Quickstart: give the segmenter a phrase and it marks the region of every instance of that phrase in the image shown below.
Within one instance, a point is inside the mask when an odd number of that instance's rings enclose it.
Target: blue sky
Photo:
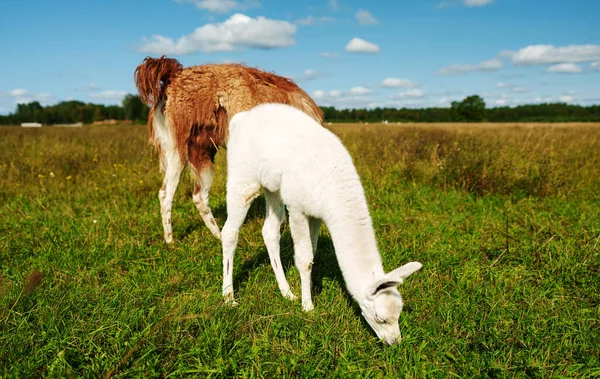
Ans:
[[[449,106],[450,102],[474,94],[482,95],[489,106],[561,101],[587,105],[600,103],[600,4],[598,0],[389,0],[367,1],[335,0],[288,1],[274,0],[161,0],[47,1],[9,0],[3,3],[0,19],[0,114],[14,112],[17,103],[37,100],[46,105],[72,99],[96,103],[119,104],[126,93],[135,93],[133,71],[145,56],[167,55],[178,59],[184,66],[224,62],[240,62],[292,78],[320,104],[339,108],[384,106],[401,107]]]

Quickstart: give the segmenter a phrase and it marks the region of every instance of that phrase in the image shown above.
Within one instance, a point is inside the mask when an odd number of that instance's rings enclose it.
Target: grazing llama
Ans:
[[[160,201],[164,238],[167,243],[173,242],[171,215],[173,199],[184,166],[189,162],[194,182],[193,201],[205,224],[215,237],[220,238],[220,232],[209,206],[209,194],[214,172],[214,158],[219,146],[225,146],[229,121],[234,115],[264,102],[289,104],[305,112],[320,124],[323,120],[323,112],[307,94],[289,79],[239,64],[210,64],[184,68],[177,60],[163,56],[159,58],[147,58],[135,69],[134,78],[141,100],[150,106],[148,122],[149,141],[159,152],[160,168],[164,173],[163,183],[158,195]]]
[[[266,200],[266,216],[262,233],[281,293],[287,298],[294,299],[280,262],[280,225],[285,206],[288,210],[288,221],[294,245],[295,263],[300,274],[303,310],[313,310],[311,295],[311,272],[321,221],[325,222],[331,234],[338,262],[349,292],[358,303],[364,316],[379,338],[392,345],[400,336],[398,321],[403,305],[397,286],[408,276],[422,267],[420,262],[411,262],[386,274],[383,268],[363,188],[351,157],[337,136],[299,110],[283,104],[262,104],[247,112],[238,113],[230,122],[227,149],[228,174],[227,181],[227,219],[222,230],[223,258],[223,295],[226,302],[234,302],[232,279],[234,254],[238,240],[238,234],[251,204],[263,189]]]

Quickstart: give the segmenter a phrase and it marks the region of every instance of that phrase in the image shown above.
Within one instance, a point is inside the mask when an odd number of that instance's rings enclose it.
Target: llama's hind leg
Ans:
[[[284,213],[284,207],[280,196],[265,189],[264,191],[266,203],[266,215],[264,225],[262,229],[262,233],[265,244],[267,248],[271,264],[276,277],[279,288],[283,296],[291,300],[296,299],[291,291],[283,269],[280,257],[280,226],[282,221],[282,217]]]
[[[311,241],[311,234],[308,217],[300,212],[288,208],[289,212],[289,224],[291,233],[294,243],[295,262],[300,274],[302,293],[302,303],[304,311],[309,311],[314,309],[311,296],[311,275],[313,263],[313,249]]]
[[[206,164],[198,170],[193,166],[191,171],[194,177],[193,201],[205,224],[216,238],[220,240],[221,238],[221,233],[210,208],[209,203],[209,193],[213,178],[214,172],[214,166],[212,163]]]
[[[249,208],[252,202],[260,193],[260,185],[241,186],[232,185],[228,181],[227,188],[227,195],[226,199],[227,207],[227,218],[221,233],[223,256],[223,281],[222,292],[225,302],[235,305],[233,286],[233,266],[235,250],[238,242],[239,230],[243,224]]]
[[[195,182],[193,196],[193,201],[205,224],[214,236],[221,240],[221,233],[212,213],[209,203],[209,195],[214,173],[214,159],[217,152],[217,149],[210,134],[210,131],[201,126],[192,128],[189,142],[188,143],[188,156]]]
[[[181,173],[183,169],[183,165],[177,151],[170,152],[167,152],[163,157],[164,161],[165,173],[162,186],[158,193],[161,209],[161,214],[165,241],[170,244],[173,240],[173,234],[171,214],[174,195],[178,186]]]

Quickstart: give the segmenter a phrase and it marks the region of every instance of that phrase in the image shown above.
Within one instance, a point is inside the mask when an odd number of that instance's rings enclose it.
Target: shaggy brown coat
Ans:
[[[196,170],[213,162],[217,147],[226,145],[229,120],[238,112],[246,111],[259,104],[271,102],[291,105],[305,112],[319,123],[323,123],[323,112],[308,94],[299,87],[290,79],[239,64],[210,64],[184,68],[176,59],[163,57],[157,59],[148,57],[135,70],[135,81],[142,101],[147,103],[151,106],[148,121],[149,142],[160,151],[160,146],[153,129],[154,113],[156,106],[161,105],[161,110],[170,121],[175,133],[180,157],[183,162],[189,161]]]

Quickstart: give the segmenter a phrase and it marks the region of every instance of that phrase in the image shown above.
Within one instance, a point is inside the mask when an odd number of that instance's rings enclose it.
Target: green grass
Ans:
[[[191,200],[192,187],[187,171],[180,184],[173,212],[175,244],[168,246],[163,242],[157,192],[162,181],[156,156],[148,145],[145,127],[131,126],[32,129],[0,128],[0,377],[276,377],[445,378],[600,377],[600,129],[597,125],[541,126],[334,126],[353,156],[364,185],[386,271],[415,259],[425,264],[400,287],[406,306],[400,318],[403,341],[389,348],[378,341],[345,291],[327,228],[323,227],[313,271],[314,312],[302,312],[300,301],[290,302],[280,295],[260,233],[264,208],[261,198],[255,202],[241,233],[233,272],[238,308],[225,307],[220,297],[222,274],[220,245],[203,224]],[[210,203],[220,226],[225,222],[225,154],[221,151]],[[300,294],[289,230],[283,230],[282,257],[293,292]]]

